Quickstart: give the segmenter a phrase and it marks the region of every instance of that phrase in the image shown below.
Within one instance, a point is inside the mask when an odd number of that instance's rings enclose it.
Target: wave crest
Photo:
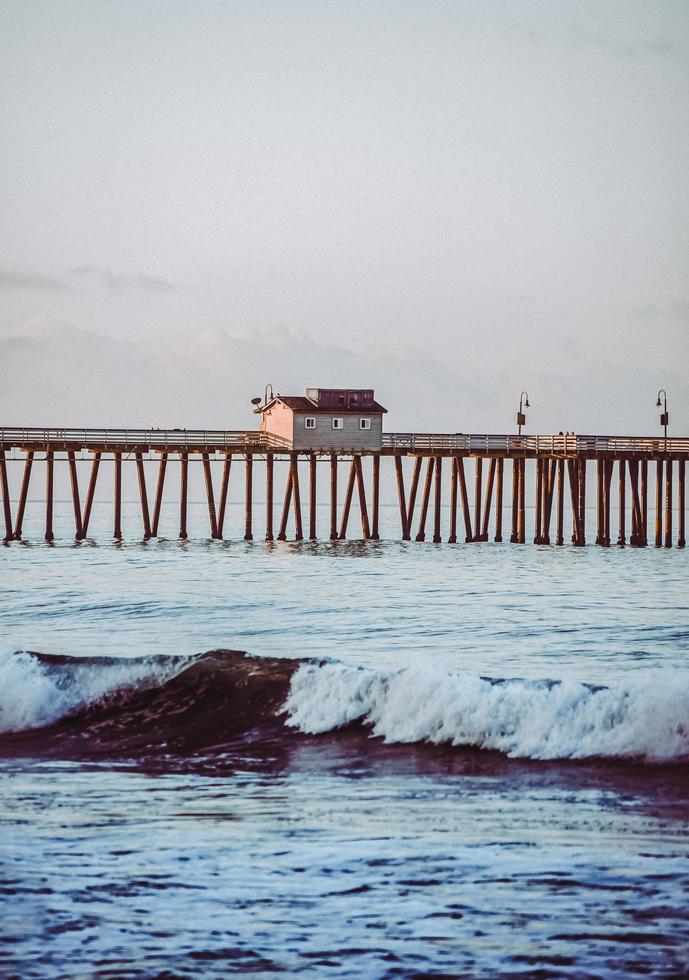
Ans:
[[[426,742],[497,750],[509,756],[537,759],[632,758],[650,761],[683,761],[689,758],[689,674],[676,671],[646,672],[617,687],[599,687],[568,681],[495,680],[468,674],[450,674],[427,667],[412,667],[396,671],[370,671],[332,663],[320,665],[303,663],[293,677],[287,702],[288,723],[305,733],[322,733],[357,721],[371,727],[372,733],[388,742]]]

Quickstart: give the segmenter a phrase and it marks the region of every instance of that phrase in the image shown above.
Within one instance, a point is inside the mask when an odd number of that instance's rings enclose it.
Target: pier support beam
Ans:
[[[602,543],[604,547],[609,547],[611,542],[611,495],[610,493],[613,468],[613,459],[606,459],[604,462],[603,504],[603,538]]]
[[[95,492],[101,457],[101,451],[96,451],[93,456],[89,481],[82,521],[81,538],[85,539],[87,535],[91,515]]]
[[[501,456],[497,461],[497,486],[495,512],[495,531],[494,542],[502,542],[502,527],[503,505],[504,467],[504,460]]]
[[[642,542],[643,546],[647,546],[648,542],[648,461],[644,458],[641,462],[641,504],[642,526]]]
[[[473,541],[473,532],[471,520],[467,488],[464,467],[464,462],[462,457],[457,457],[456,460],[463,516],[465,528],[465,543],[469,543]]]
[[[402,457],[396,453],[395,458],[396,479],[402,534],[402,540],[406,541],[410,540],[410,531],[406,503],[406,495],[404,483],[404,477],[402,461]]]
[[[280,541],[286,541],[286,533],[291,503],[293,484],[293,477],[291,467],[290,468],[288,474],[283,501],[283,505],[279,529],[277,539]]]
[[[618,462],[618,475],[619,479],[618,494],[618,546],[624,547],[626,543],[626,460],[621,458]]]
[[[425,527],[427,518],[434,467],[435,462],[434,457],[430,456],[427,461],[426,475],[424,485],[421,509],[418,528],[415,540],[419,542],[425,541]]]
[[[523,457],[518,460],[519,466],[519,500],[518,523],[518,543],[522,544],[525,543],[525,470],[526,458]]]
[[[13,536],[15,540],[21,540],[24,515],[28,494],[31,473],[34,456],[34,451],[30,450],[27,454],[25,461],[21,487],[17,510]],[[3,491],[3,500],[4,498],[4,489]]]
[[[315,453],[311,453],[309,457],[309,471],[310,481],[309,488],[310,492],[309,497],[309,540],[317,540],[317,525],[316,518],[317,496],[317,458]]]
[[[665,487],[665,529],[664,542],[665,548],[672,548],[672,543],[673,532],[672,521],[673,495],[673,462],[671,458],[667,458],[665,465],[666,476]]]
[[[231,453],[225,453],[221,483],[221,490],[217,518],[217,533],[218,539],[222,539],[224,534],[224,523],[226,514],[232,458]],[[272,454],[268,452],[267,459],[267,469],[272,467]]]
[[[122,453],[117,451],[114,455],[114,523],[113,538],[119,541],[122,539],[122,528],[121,524],[122,508]]]
[[[252,528],[253,518],[253,453],[247,452],[245,458],[245,527],[244,540],[249,541],[253,540],[253,532]]]
[[[372,517],[371,540],[379,540],[379,520],[380,498],[380,454],[374,454],[372,461]]]
[[[556,464],[556,460],[552,459],[544,459],[544,466],[543,491],[543,502],[541,543],[550,545],[550,529],[553,499],[555,486]]]
[[[188,454],[185,452],[180,453],[181,473],[180,502],[180,519],[179,538],[185,541],[188,537],[187,524],[188,488]]]
[[[82,536],[82,522],[80,496],[78,482],[78,478],[75,455],[75,451],[68,451],[68,465],[70,476],[70,482],[73,506],[75,525],[75,540],[81,540]]]
[[[438,543],[442,542],[441,531],[442,482],[442,456],[436,456],[435,461],[435,482],[434,505],[434,525],[433,542]]]
[[[497,464],[497,460],[493,457],[490,461],[483,512],[481,529],[479,539],[481,541],[487,542],[489,538],[488,532],[493,491]]]
[[[345,496],[339,534],[339,539],[342,540],[346,539],[346,535],[353,494],[355,480],[356,478],[356,469],[355,458],[353,458],[351,463],[348,481]]]
[[[147,491],[145,479],[145,474],[142,452],[136,452],[136,461],[138,480],[140,499],[142,511],[142,518],[144,530],[144,540],[149,540],[151,536],[151,531]]]
[[[663,461],[659,458],[656,462],[656,498],[655,502],[656,506],[655,523],[655,547],[658,548],[662,547],[662,522],[663,500],[663,487],[662,483],[663,473]]]
[[[631,514],[631,532],[629,542],[632,547],[643,547],[643,537],[642,516],[638,477],[639,477],[639,461],[636,459],[629,459],[629,473],[631,492],[632,513]]]
[[[365,540],[370,539],[370,529],[368,515],[364,480],[361,456],[357,455],[354,460],[359,498],[362,533]]]
[[[5,530],[4,542],[10,542],[14,535],[12,518],[8,476],[7,471],[5,454],[4,450],[0,450],[0,491],[2,495]]]
[[[457,541],[457,515],[458,493],[457,462],[457,457],[451,457],[450,461],[451,465],[451,480],[450,503],[450,531],[448,539],[448,543],[455,544]]]
[[[338,536],[337,517],[338,489],[338,459],[336,454],[332,453],[330,459],[330,540],[337,540]]]
[[[413,526],[413,520],[416,500],[419,483],[422,464],[422,457],[418,455],[415,459],[410,490],[409,502],[407,508],[407,521],[409,534],[411,537],[411,533]]]
[[[686,511],[685,488],[685,460],[678,460],[678,537],[677,548],[684,548],[686,545],[685,529]]]
[[[274,453],[268,452],[266,456],[266,526],[265,541],[274,541],[273,526],[274,504]]]
[[[474,519],[473,523],[474,533],[473,540],[477,542],[481,540],[482,495],[482,477],[483,461],[481,457],[477,457],[475,464],[475,488],[474,511]]]
[[[298,465],[298,455],[295,451],[290,454],[290,467],[292,486],[295,527],[295,541],[299,541],[303,540],[303,534],[300,491]]]
[[[561,458],[557,460],[557,516],[556,545],[561,547],[564,543],[564,472],[565,460]]]
[[[151,537],[157,537],[158,533],[163,495],[164,484],[168,458],[168,452],[163,452],[160,457],[158,469],[158,474],[152,524],[151,525]]]
[[[54,539],[53,524],[53,506],[54,484],[54,474],[53,470],[54,462],[54,455],[53,451],[46,451],[46,517],[45,540],[51,543]]]
[[[209,517],[209,524],[212,539],[218,539],[220,536],[218,532],[217,519],[215,504],[211,465],[210,464],[210,458],[208,452],[202,452],[202,462],[204,473],[204,479],[206,492]]]
[[[519,460],[515,457],[512,461],[512,497],[511,520],[511,535],[510,539],[511,543],[518,543],[518,526],[519,478]]]

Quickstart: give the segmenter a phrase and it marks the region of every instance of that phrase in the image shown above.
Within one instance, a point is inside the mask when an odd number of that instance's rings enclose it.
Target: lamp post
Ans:
[[[664,448],[667,452],[667,434],[669,418],[667,403],[667,394],[664,389],[660,389],[658,393],[656,405],[659,409],[661,406],[663,410],[660,416],[660,423],[664,430]],[[661,403],[661,395],[664,397]]]
[[[522,391],[520,395],[520,401],[517,416],[518,434],[521,435],[522,431],[522,426],[526,424],[526,417],[523,409],[530,407],[527,391]]]

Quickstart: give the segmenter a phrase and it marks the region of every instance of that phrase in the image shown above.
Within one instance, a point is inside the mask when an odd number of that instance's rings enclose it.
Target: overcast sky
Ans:
[[[656,431],[656,389],[667,386],[674,433],[689,435],[689,9],[687,0],[378,2],[132,2],[0,0],[0,228],[0,424],[252,425],[248,402],[269,381],[286,394],[312,385],[372,386],[390,410],[387,428],[509,432],[521,388],[532,396],[529,431]]]

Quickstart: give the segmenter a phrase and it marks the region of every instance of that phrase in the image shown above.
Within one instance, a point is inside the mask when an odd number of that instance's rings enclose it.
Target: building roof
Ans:
[[[278,400],[295,412],[307,412],[313,414],[342,415],[347,414],[366,415],[387,413],[387,409],[374,400],[372,404],[366,406],[346,407],[342,406],[332,407],[321,407],[304,396],[284,396],[278,394],[272,399],[259,409],[260,413],[264,411]]]

